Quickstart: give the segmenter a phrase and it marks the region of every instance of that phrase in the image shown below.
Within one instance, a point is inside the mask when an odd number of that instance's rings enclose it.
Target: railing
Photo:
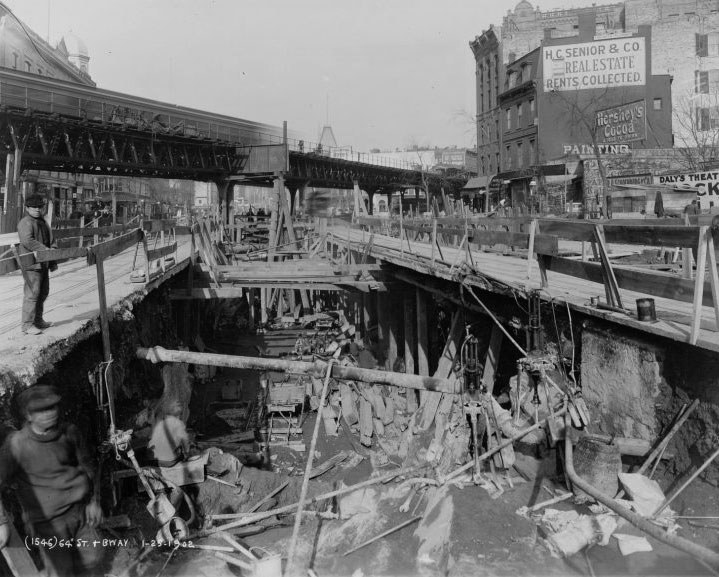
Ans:
[[[443,218],[404,220],[370,217],[356,218],[353,226],[375,233],[386,234],[388,230],[401,239],[400,252],[406,252],[414,258],[427,258],[413,252],[412,242],[426,242],[432,246],[431,266],[435,266],[438,257],[446,266],[442,253],[442,246],[454,246],[460,249],[450,271],[458,264],[462,249],[466,247],[471,259],[470,246],[475,245],[486,250],[499,245],[512,251],[527,250],[527,278],[530,278],[532,263],[535,257],[539,267],[541,287],[548,288],[548,272],[564,274],[604,286],[606,301],[599,307],[622,314],[627,312],[619,288],[631,291],[692,304],[690,343],[696,344],[700,327],[702,306],[712,307],[719,329],[719,271],[717,267],[716,251],[719,244],[719,226],[709,226],[706,215],[700,215],[697,224],[679,224],[677,220],[655,219],[635,222],[619,221],[569,221],[564,219],[510,218]],[[682,251],[682,274],[642,268],[610,261],[607,245],[612,243],[634,246],[655,247],[660,251]],[[582,242],[582,259],[559,255],[559,239]],[[587,260],[584,253],[585,242],[592,248],[593,260]],[[388,222],[396,222],[397,226],[388,226]]]

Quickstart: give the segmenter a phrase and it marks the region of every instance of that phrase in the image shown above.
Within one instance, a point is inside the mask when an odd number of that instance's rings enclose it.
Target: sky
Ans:
[[[168,0],[3,0],[22,21],[54,44],[70,30],[87,44],[90,57],[90,73],[98,87],[280,126],[286,119],[289,129],[310,141],[318,140],[322,126],[330,124],[339,146],[351,146],[356,151],[391,150],[413,146],[470,146],[474,145],[475,63],[468,43],[492,25],[501,25],[503,15],[519,1],[493,0]],[[531,3],[545,10],[590,6],[593,0],[551,0]]]

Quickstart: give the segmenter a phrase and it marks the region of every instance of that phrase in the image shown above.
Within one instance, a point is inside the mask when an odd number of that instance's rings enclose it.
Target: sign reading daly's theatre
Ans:
[[[646,84],[646,64],[645,37],[626,37],[624,38],[603,40],[585,43],[542,47],[543,69],[543,90],[547,92],[606,88],[628,86],[641,86]]]
[[[710,201],[719,207],[719,172],[699,172],[695,173],[686,173],[682,174],[654,176],[654,184],[673,185],[680,189],[694,187],[697,191],[697,197],[702,209],[706,209],[710,208]]]

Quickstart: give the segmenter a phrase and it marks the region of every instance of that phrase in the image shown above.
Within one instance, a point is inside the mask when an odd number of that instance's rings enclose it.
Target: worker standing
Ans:
[[[39,549],[48,577],[61,577],[87,574],[95,568],[102,558],[102,549],[98,544],[96,527],[102,521],[102,513],[99,503],[99,485],[96,481],[94,464],[83,437],[75,425],[61,423],[59,419],[59,406],[61,399],[55,388],[43,383],[24,389],[17,402],[25,419],[24,427],[7,437],[0,450],[0,487],[12,482],[22,510],[27,537],[26,544]],[[8,519],[0,502],[0,548],[5,546],[9,538]]]
[[[54,261],[30,264],[22,273],[25,281],[22,311],[22,331],[27,334],[36,335],[53,324],[43,320],[44,303],[49,293],[49,272],[57,270],[57,265]],[[35,194],[27,197],[25,202],[26,214],[18,224],[18,233],[20,245],[20,254],[27,254],[36,251],[50,249],[52,241],[51,232],[43,216],[45,204],[44,197]]]

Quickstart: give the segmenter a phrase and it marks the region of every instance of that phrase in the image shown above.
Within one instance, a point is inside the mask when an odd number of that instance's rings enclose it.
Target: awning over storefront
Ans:
[[[491,178],[487,176],[477,176],[469,179],[469,180],[462,190],[464,191],[478,190],[482,188],[486,188]]]

